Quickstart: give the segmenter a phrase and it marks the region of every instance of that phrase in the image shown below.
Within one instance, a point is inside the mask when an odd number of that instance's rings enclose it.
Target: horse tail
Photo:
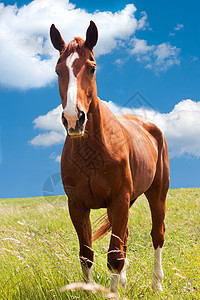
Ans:
[[[94,232],[92,237],[92,241],[94,241],[105,236],[108,232],[110,232],[112,227],[107,215],[107,212],[100,216],[100,217],[96,219],[94,223],[93,232]],[[130,200],[130,208],[136,200],[137,198]]]
[[[107,213],[105,213],[95,221],[95,225],[93,229],[94,231],[92,239],[92,241],[94,241],[105,236],[110,230],[111,232],[111,224],[107,216]]]

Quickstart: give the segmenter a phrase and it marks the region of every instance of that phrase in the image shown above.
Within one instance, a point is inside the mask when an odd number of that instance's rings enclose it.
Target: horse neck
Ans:
[[[88,120],[86,126],[86,130],[85,135],[83,138],[73,139],[69,138],[68,142],[71,143],[72,148],[72,152],[76,153],[83,145],[86,145],[91,147],[91,149],[96,149],[100,146],[101,149],[107,148],[108,145],[110,140],[110,130],[109,126],[111,125],[110,121],[114,120],[116,123],[116,118],[114,115],[106,105],[96,96],[92,99],[92,100],[88,114]]]
[[[89,112],[88,119],[88,123],[87,130],[86,134],[87,134],[89,140],[100,143],[104,144],[107,139],[106,137],[107,133],[106,127],[108,122],[112,119],[110,118],[115,118],[114,114],[110,111],[108,107],[96,96],[92,101]]]

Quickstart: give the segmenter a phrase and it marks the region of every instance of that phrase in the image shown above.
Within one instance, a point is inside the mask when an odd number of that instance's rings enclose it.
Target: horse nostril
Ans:
[[[66,118],[65,117],[64,112],[62,112],[62,116],[61,120],[62,118],[62,122],[65,128],[67,129],[68,127],[68,123]]]
[[[72,133],[76,132],[72,127],[68,130],[69,134],[74,134]]]
[[[84,124],[85,120],[85,112],[84,111],[80,111],[78,112],[79,124],[80,126]]]

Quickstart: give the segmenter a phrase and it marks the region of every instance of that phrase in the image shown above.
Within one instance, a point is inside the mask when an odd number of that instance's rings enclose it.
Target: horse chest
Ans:
[[[107,207],[107,201],[110,192],[110,188],[109,184],[104,176],[97,172],[91,175],[84,169],[75,175],[73,172],[69,172],[63,176],[62,174],[64,187],[69,200],[70,201],[74,201],[83,203],[86,207],[95,209],[100,208]]]
[[[119,163],[113,160],[113,161],[108,163],[104,156],[98,152],[94,152],[89,154],[87,149],[87,153],[83,152],[79,152],[79,155],[71,156],[61,160],[61,170],[64,188],[67,195],[69,199],[77,201],[81,201],[85,205],[90,208],[100,208],[107,207],[108,202],[111,194],[114,189],[117,192],[121,185],[123,176],[121,167]]]

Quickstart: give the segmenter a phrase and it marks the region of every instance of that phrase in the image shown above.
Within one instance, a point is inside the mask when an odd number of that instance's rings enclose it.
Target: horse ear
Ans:
[[[55,49],[59,50],[61,52],[63,49],[65,45],[65,43],[59,31],[55,26],[56,25],[52,24],[50,30],[50,35],[51,41]]]
[[[87,30],[86,35],[86,39],[85,43],[86,47],[88,47],[91,51],[96,44],[98,39],[98,31],[96,26],[94,22],[92,21],[90,21],[90,24]]]

